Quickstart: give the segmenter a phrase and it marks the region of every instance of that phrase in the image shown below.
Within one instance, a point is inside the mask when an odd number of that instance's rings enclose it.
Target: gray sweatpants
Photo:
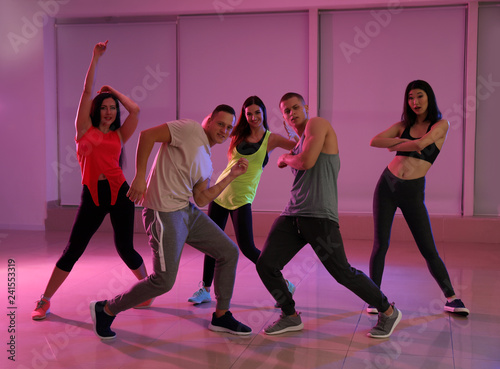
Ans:
[[[178,271],[181,254],[185,243],[216,259],[214,282],[214,290],[217,301],[216,308],[224,310],[229,309],[235,278],[235,274],[239,253],[237,245],[203,212],[191,203],[185,208],[174,212],[161,212],[145,208],[143,212],[143,220],[152,250],[153,264],[153,272],[146,278],[138,282],[127,291],[109,300],[109,309],[114,315],[131,308],[147,300],[168,292],[173,287]]]

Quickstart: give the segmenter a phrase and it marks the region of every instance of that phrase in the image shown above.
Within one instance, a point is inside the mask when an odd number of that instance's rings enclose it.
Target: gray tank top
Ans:
[[[291,168],[295,177],[291,191],[291,197],[282,214],[286,216],[295,216],[325,218],[332,220],[338,223],[338,209],[337,180],[340,167],[340,163],[339,154],[327,154],[321,152],[314,166],[307,170],[299,170]],[[293,151],[294,155],[302,152],[303,136],[300,142]]]

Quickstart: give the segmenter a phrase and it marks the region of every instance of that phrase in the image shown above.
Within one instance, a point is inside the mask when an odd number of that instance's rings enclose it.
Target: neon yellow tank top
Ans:
[[[213,202],[229,210],[233,210],[247,204],[252,203],[255,197],[257,189],[263,170],[262,165],[267,152],[268,141],[271,133],[270,131],[266,131],[264,139],[259,149],[254,153],[250,155],[241,155],[234,147],[231,158],[226,168],[217,179],[217,183],[226,176],[230,171],[233,165],[242,157],[248,159],[248,168],[245,174],[241,175],[231,182],[224,190]]]

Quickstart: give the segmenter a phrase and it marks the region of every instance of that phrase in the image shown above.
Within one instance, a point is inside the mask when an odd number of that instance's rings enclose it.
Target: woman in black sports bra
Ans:
[[[430,221],[424,200],[425,188],[425,176],[442,148],[448,132],[449,122],[442,118],[431,86],[426,81],[414,80],[406,86],[404,105],[401,121],[375,136],[370,142],[371,146],[396,151],[396,155],[382,174],[375,189],[373,204],[374,228],[374,243],[370,261],[370,277],[380,288],[386,255],[389,248],[391,229],[396,209],[400,208],[421,253],[426,260],[430,272],[447,298],[444,310],[450,312],[467,316],[469,311],[455,294],[446,268],[438,253],[433,237]],[[367,312],[377,313],[376,308],[368,305]]]

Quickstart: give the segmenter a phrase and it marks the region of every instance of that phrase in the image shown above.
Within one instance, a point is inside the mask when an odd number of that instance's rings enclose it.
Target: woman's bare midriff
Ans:
[[[424,177],[430,168],[432,164],[424,160],[403,156],[395,156],[393,160],[389,163],[388,168],[392,174],[401,179],[409,180]]]
[[[98,180],[106,180],[107,179],[105,175],[101,173],[99,176]]]

